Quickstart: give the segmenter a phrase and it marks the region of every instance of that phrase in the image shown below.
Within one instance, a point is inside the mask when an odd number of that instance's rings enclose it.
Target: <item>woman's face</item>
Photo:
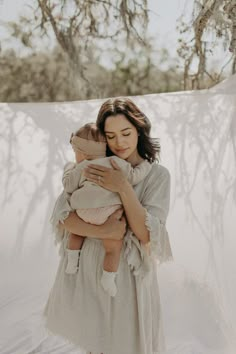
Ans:
[[[106,119],[104,128],[106,137],[107,143],[111,151],[117,156],[123,159],[132,161],[131,160],[138,156],[137,148],[138,138],[138,133],[136,127],[132,124],[129,121],[123,114],[118,114],[115,116],[110,116]]]

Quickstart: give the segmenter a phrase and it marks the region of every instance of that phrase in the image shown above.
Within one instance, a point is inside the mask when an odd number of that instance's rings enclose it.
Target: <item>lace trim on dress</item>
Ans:
[[[151,270],[151,267],[150,258],[148,254],[145,246],[141,244],[137,237],[133,234],[131,230],[128,230],[128,231],[124,238],[125,249],[124,254],[124,258],[126,259],[129,266],[134,275],[139,277],[142,279],[146,278],[149,274]]]
[[[146,218],[145,219],[145,224],[149,232],[150,238],[150,257],[155,260],[160,264],[164,262],[173,260],[172,250],[171,249],[169,240],[169,236],[167,231],[165,222],[161,220],[160,221],[158,217],[152,215],[145,209]]]
[[[168,233],[166,229],[166,225],[164,221],[159,220],[159,218],[150,214],[145,207],[145,224],[149,232],[150,237],[150,241],[148,245],[143,245],[132,232],[130,228],[124,238],[125,247],[124,256],[131,270],[135,276],[139,276],[142,279],[146,278],[150,272],[152,259],[153,259],[159,264],[169,261],[173,260],[172,251],[170,246],[169,237]]]
[[[62,241],[64,236],[64,230],[60,225],[60,223],[64,224],[64,220],[68,217],[70,212],[68,211],[63,211],[59,218],[57,219],[52,218],[50,219],[52,226],[55,237],[54,244],[55,242],[55,246],[56,245]]]

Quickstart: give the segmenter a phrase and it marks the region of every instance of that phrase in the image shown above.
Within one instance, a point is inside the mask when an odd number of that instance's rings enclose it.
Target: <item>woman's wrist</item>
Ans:
[[[132,187],[128,180],[125,180],[122,184],[118,193],[119,193],[120,198],[122,199],[122,196],[125,196],[130,189],[131,188],[132,190]]]
[[[79,217],[75,212],[70,212],[68,217],[64,220],[64,224],[61,224],[61,226],[71,233],[82,236],[82,237],[97,238],[102,238],[102,231],[100,226],[87,223],[80,218]]]

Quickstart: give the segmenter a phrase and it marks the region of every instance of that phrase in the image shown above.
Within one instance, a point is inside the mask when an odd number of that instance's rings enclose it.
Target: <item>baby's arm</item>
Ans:
[[[65,165],[63,174],[62,181],[64,188],[64,190],[68,193],[72,193],[77,189],[78,189],[80,185],[80,181],[82,173],[83,167],[84,169],[84,165],[82,162],[78,164],[70,162]]]
[[[150,163],[146,160],[145,160],[141,163],[135,167],[132,167],[131,164],[126,161],[114,156],[111,158],[118,164],[121,169],[125,174],[127,178],[127,179],[131,185],[135,185],[142,181],[147,175],[150,171],[152,167],[151,163]]]
[[[127,178],[131,185],[135,185],[142,181],[147,175],[150,171],[152,167],[151,163],[150,163],[146,160],[144,160],[144,161],[135,167],[130,166],[129,172]]]

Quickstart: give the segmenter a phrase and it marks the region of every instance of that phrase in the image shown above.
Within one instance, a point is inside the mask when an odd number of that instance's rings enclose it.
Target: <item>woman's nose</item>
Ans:
[[[124,138],[122,137],[117,137],[116,140],[116,144],[118,147],[122,147],[124,140]]]

